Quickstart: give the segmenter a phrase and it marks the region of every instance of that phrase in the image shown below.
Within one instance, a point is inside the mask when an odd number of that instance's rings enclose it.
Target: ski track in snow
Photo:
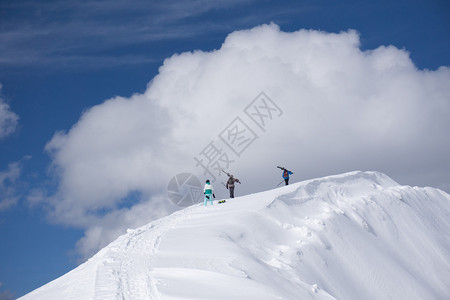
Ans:
[[[265,192],[230,199],[224,204],[210,206],[194,205],[135,230],[131,230],[103,249],[87,262],[60,278],[23,297],[23,300],[38,299],[234,299],[422,299],[439,299],[450,298],[450,284],[446,278],[450,278],[449,195],[436,189],[400,186],[384,174],[376,172],[352,172],[344,174],[305,181]]]
[[[188,208],[156,221],[148,225],[135,230],[128,230],[128,234],[119,238],[117,247],[112,244],[105,255],[108,257],[97,268],[94,299],[102,300],[119,299],[161,299],[155,283],[155,279],[151,277],[152,265],[152,260],[157,251],[163,235],[181,221],[187,218],[190,212],[193,208]]]

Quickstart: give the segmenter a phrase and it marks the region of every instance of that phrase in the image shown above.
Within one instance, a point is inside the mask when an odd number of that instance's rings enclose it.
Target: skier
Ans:
[[[213,186],[211,185],[209,180],[206,180],[206,183],[204,187],[204,194],[205,196],[204,201],[204,205],[207,206],[207,202],[209,198],[211,205],[213,205],[213,202],[212,197],[214,197],[215,198]]]
[[[229,179],[228,179],[226,184],[226,188],[229,189],[230,194],[230,198],[234,198],[234,192],[235,182],[242,183],[238,180],[240,179],[234,178],[235,177],[231,174],[226,174],[229,175]]]
[[[291,175],[294,173],[288,170],[283,167],[279,167],[279,166],[277,167],[281,169],[282,170],[283,170],[282,176],[285,182],[285,185],[288,185],[289,183],[289,179],[290,175]]]

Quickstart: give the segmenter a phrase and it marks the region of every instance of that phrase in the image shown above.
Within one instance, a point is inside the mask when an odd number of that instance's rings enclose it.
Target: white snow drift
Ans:
[[[62,277],[24,296],[22,300],[41,299],[283,299],[448,299],[450,295],[450,195],[438,189],[401,186],[382,173],[372,172],[353,172],[340,175],[311,180],[265,192],[232,199],[223,204],[210,206],[195,205],[153,222],[136,230],[131,230],[103,249],[88,261]]]

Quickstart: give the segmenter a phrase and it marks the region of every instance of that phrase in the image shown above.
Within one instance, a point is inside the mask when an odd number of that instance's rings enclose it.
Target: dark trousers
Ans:
[[[285,181],[285,185],[288,185],[289,183],[289,178],[286,178]]]
[[[229,186],[230,196],[230,198],[234,198],[234,186]]]

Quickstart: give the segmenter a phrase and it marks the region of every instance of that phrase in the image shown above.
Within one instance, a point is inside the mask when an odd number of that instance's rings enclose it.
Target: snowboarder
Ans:
[[[213,205],[213,202],[212,197],[214,197],[215,198],[213,186],[211,184],[209,180],[206,180],[206,182],[204,188],[204,194],[205,196],[204,201],[204,205],[207,206],[207,202],[209,198],[211,205]]]
[[[281,169],[282,170],[283,170],[282,176],[285,182],[285,185],[288,185],[289,183],[289,181],[290,175],[294,174],[294,173],[288,170],[283,167],[279,167],[280,166],[276,167]]]
[[[235,177],[231,174],[227,174],[229,177],[228,181],[227,179],[226,188],[229,190],[230,194],[230,198],[234,198],[234,192],[235,182],[242,183],[238,180],[240,179],[234,178]]]

